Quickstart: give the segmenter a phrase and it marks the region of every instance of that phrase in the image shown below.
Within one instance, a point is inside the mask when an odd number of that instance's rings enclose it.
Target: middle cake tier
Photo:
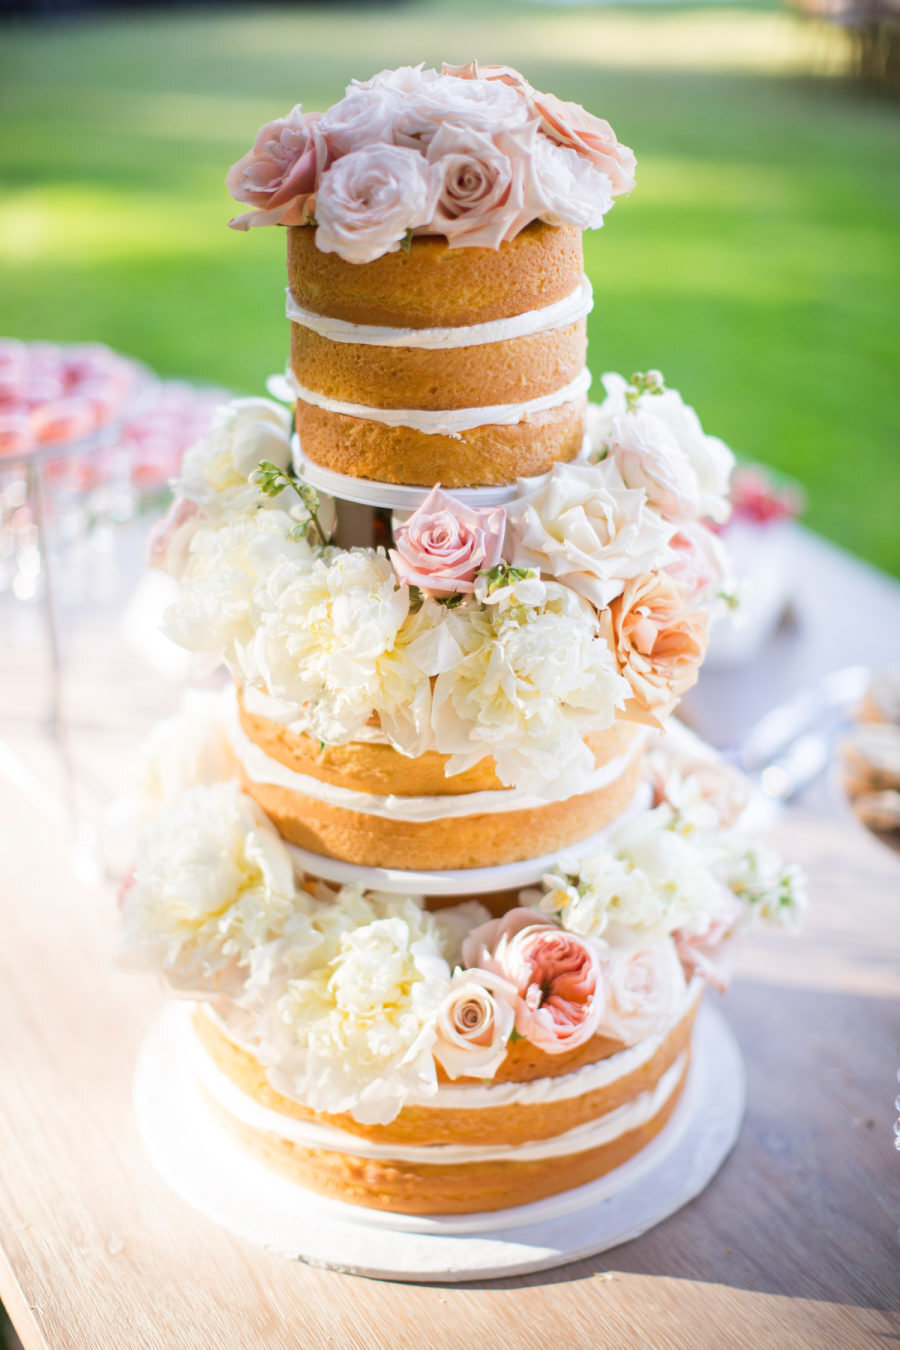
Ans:
[[[630,804],[640,783],[645,729],[625,720],[585,738],[594,755],[595,771],[586,791],[550,801],[502,786],[490,757],[451,777],[445,775],[447,757],[433,751],[411,758],[378,741],[325,745],[260,712],[266,701],[253,691],[238,698],[229,733],[244,790],[258,802],[286,840],[314,853],[368,867],[445,870],[490,867],[541,856],[582,841],[614,821]]]
[[[297,395],[296,426],[304,454],[317,464],[350,476],[411,485],[473,487],[501,484],[546,471],[556,462],[573,460],[582,451],[588,375],[585,367],[587,314],[591,306],[591,287],[584,275],[580,231],[536,222],[498,249],[451,249],[441,237],[413,239],[408,253],[390,253],[362,267],[316,249],[312,228],[294,227],[288,230],[288,315],[291,320],[290,370]]]

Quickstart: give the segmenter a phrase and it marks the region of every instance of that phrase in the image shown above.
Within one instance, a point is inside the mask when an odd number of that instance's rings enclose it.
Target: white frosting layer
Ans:
[[[193,1034],[197,1072],[203,1087],[223,1110],[252,1129],[271,1134],[304,1148],[341,1152],[358,1157],[445,1165],[493,1161],[525,1162],[573,1154],[600,1147],[645,1124],[658,1114],[678,1086],[686,1067],[687,1055],[683,1053],[661,1077],[653,1089],[642,1093],[621,1107],[595,1120],[554,1137],[520,1145],[437,1145],[381,1144],[322,1124],[292,1118],[262,1106],[242,1091],[218,1069]]]
[[[497,789],[458,794],[411,796],[393,794],[381,795],[339,786],[293,770],[269,756],[247,736],[238,721],[236,698],[231,705],[227,719],[227,730],[233,752],[244,771],[253,782],[284,788],[336,807],[382,818],[424,822],[500,812],[535,809],[548,805],[551,799],[537,797],[512,789]],[[597,770],[576,795],[583,795],[607,786],[620,777],[639,749],[645,737],[639,732],[625,754],[618,756]]]
[[[579,286],[568,296],[548,306],[498,320],[465,326],[422,328],[403,328],[358,324],[322,315],[301,307],[287,290],[286,314],[288,319],[334,342],[363,345],[442,350],[494,343],[567,327],[585,317],[593,308],[593,294],[589,278],[584,274]]]
[[[591,383],[591,373],[585,367],[577,378],[559,390],[529,401],[472,408],[434,410],[377,408],[334,399],[302,386],[291,371],[287,373],[286,378],[296,397],[329,412],[377,422],[393,427],[406,427],[428,434],[441,434],[458,439],[463,432],[485,425],[514,425],[530,415],[558,407],[575,399],[586,393]]]

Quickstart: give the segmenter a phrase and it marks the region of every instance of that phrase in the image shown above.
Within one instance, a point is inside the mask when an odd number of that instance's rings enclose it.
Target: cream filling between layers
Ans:
[[[458,794],[411,796],[391,794],[381,795],[343,787],[293,770],[269,756],[247,736],[238,719],[236,698],[230,704],[226,719],[226,728],[233,753],[244,772],[253,782],[285,789],[342,809],[376,817],[422,822],[477,815],[535,809],[546,806],[555,800],[568,800],[569,796],[561,798],[542,798],[512,789],[497,789]],[[610,785],[622,775],[642,745],[647,731],[642,728],[634,738],[627,751],[596,770],[572,796],[580,796]]]
[[[332,413],[381,423],[393,427],[405,427],[427,434],[438,434],[460,439],[463,432],[487,425],[513,425],[533,414],[559,407],[585,394],[591,385],[591,374],[585,367],[576,378],[564,387],[549,394],[525,402],[457,409],[432,410],[414,409],[389,409],[351,403],[329,397],[302,386],[290,368],[286,373],[286,379],[295,396],[305,402]]]
[[[248,1096],[217,1068],[193,1034],[196,1070],[202,1086],[222,1109],[248,1127],[308,1149],[333,1151],[369,1159],[447,1165],[497,1161],[526,1162],[574,1154],[603,1146],[651,1121],[662,1109],[680,1083],[687,1064],[687,1053],[682,1053],[652,1088],[638,1095],[633,1100],[599,1118],[552,1138],[514,1146],[380,1144],[332,1127],[288,1117],[264,1107]]]
[[[588,277],[583,274],[580,284],[571,294],[548,306],[501,319],[473,325],[423,328],[407,328],[358,324],[328,316],[301,307],[287,288],[286,315],[288,319],[332,341],[347,344],[443,350],[489,344],[567,327],[585,317],[593,309],[593,291]]]

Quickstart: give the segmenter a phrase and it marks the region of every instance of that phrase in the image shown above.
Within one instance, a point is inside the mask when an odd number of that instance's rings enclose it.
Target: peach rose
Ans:
[[[592,945],[584,939],[546,922],[545,917],[532,910],[517,909],[472,931],[463,944],[463,957],[468,961],[477,955],[477,965],[500,976],[511,984],[519,995],[514,1029],[544,1053],[559,1054],[578,1047],[595,1035],[604,1009],[600,962]]]
[[[669,940],[641,950],[617,952],[602,962],[602,974],[605,996],[605,1006],[598,1028],[599,1032],[628,1046],[660,1031],[676,1014],[683,1001],[686,990],[685,976],[674,944]]]
[[[296,225],[307,223],[319,176],[327,163],[327,150],[316,130],[319,113],[303,114],[298,103],[287,116],[264,125],[257,134],[253,147],[230,169],[226,177],[226,185],[232,197],[260,209],[239,216],[228,223],[238,229],[271,224]]]
[[[633,189],[636,160],[633,151],[619,143],[610,124],[586,111],[581,105],[561,100],[555,95],[533,91],[528,100],[536,113],[541,119],[541,130],[553,140],[564,146],[568,146],[584,156],[610,180],[612,195],[628,194]]]
[[[165,515],[155,523],[149,534],[147,562],[150,567],[166,572],[177,580],[183,576],[188,560],[191,542],[201,523],[200,509],[194,501],[177,497],[171,504]]]
[[[433,1051],[434,1056],[452,1080],[458,1077],[493,1077],[505,1057],[507,1043],[514,1026],[516,1005],[518,1000],[516,990],[510,983],[491,971],[476,970],[456,970],[438,1012],[436,1026],[437,1038]]]
[[[395,549],[390,550],[390,557],[399,580],[406,585],[415,585],[430,595],[449,595],[473,592],[476,573],[493,568],[500,560],[505,527],[505,510],[501,507],[482,509],[470,509],[436,486],[417,510],[395,532]]]
[[[321,177],[316,199],[316,245],[322,252],[335,252],[346,261],[360,265],[397,250],[408,231],[427,225],[433,217],[441,187],[440,171],[415,150],[391,145],[372,144],[344,156],[336,161]]]
[[[623,591],[599,616],[601,629],[616,657],[620,671],[631,686],[632,697],[625,712],[637,720],[659,725],[685,691],[694,685],[706,650],[708,614],[686,608],[683,590],[665,573],[651,573],[627,582]]]
[[[493,137],[478,130],[444,124],[432,139],[428,151],[428,161],[439,166],[442,182],[437,208],[428,231],[445,235],[451,247],[473,247],[498,248],[503,241],[513,238],[537,213],[535,204],[527,200],[530,157],[528,137],[515,132],[501,132]]]

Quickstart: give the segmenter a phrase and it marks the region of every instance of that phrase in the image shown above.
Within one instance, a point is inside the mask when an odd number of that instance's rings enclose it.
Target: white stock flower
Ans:
[[[419,1099],[433,1096],[438,1086],[433,1054],[436,1013],[449,983],[450,970],[439,949],[433,916],[410,899],[373,895],[364,897],[358,888],[343,888],[335,899],[314,912],[312,923],[326,939],[311,957],[303,951],[300,972],[290,973],[290,952],[286,957],[287,976],[270,982],[263,1038],[273,1083],[293,1093],[315,1110],[335,1114],[348,1111],[363,1124],[383,1124],[393,1120],[411,1095]]]
[[[538,206],[539,219],[553,226],[571,225],[583,229],[601,228],[604,216],[614,204],[610,179],[576,150],[555,143],[542,134],[534,139],[530,169],[532,184],[532,194]]]
[[[290,537],[295,521],[284,511],[273,509],[238,515],[215,527],[201,528],[192,539],[187,566],[182,577],[178,598],[165,613],[162,627],[167,636],[187,650],[214,654],[236,668],[240,647],[250,642],[254,631],[250,606],[258,579],[267,576],[279,561],[308,562],[313,554],[307,542]]]
[[[265,398],[246,398],[232,401],[217,410],[209,435],[185,452],[179,478],[175,484],[175,495],[195,503],[207,519],[213,520],[264,505],[266,500],[251,479],[261,460],[268,460],[281,469],[287,468],[291,458],[291,413],[285,408]]]
[[[595,453],[608,453],[619,461],[624,481],[630,486],[643,486],[679,513],[674,519],[689,519],[700,515],[722,524],[730,515],[729,486],[735,457],[723,441],[704,432],[696,413],[673,388],[657,393],[644,391],[629,405],[630,384],[620,375],[608,372],[601,377],[607,396],[602,405],[590,407],[586,428]],[[615,450],[617,441],[623,445],[620,451]]]
[[[571,590],[548,582],[545,604],[538,610],[515,605],[487,610],[464,605],[446,615],[448,641],[444,667],[431,666],[428,673],[437,675],[431,702],[435,749],[450,756],[447,771],[451,775],[469,768],[483,758],[493,755],[501,782],[537,795],[572,794],[594,771],[593,755],[582,739],[590,731],[608,728],[628,692],[606,644],[596,639],[597,623],[590,607]]]
[[[397,251],[408,231],[427,225],[433,217],[441,185],[440,171],[416,151],[395,145],[370,144],[339,159],[322,175],[316,198],[316,245],[322,252],[335,252],[346,261],[358,264],[370,262],[387,253]]]
[[[643,490],[626,487],[613,465],[557,464],[550,472],[537,478],[519,479],[518,496],[507,508],[507,551],[513,566],[530,567],[551,575],[578,592],[600,609],[622,592],[626,581],[657,569],[673,557],[667,545],[674,529],[647,505]]]
[[[138,751],[133,792],[133,804],[138,814],[145,819],[151,818],[187,788],[224,781],[235,775],[237,768],[226,730],[222,694],[188,689],[183,696],[181,710],[155,726]]]
[[[174,988],[235,996],[242,990],[251,951],[274,938],[298,909],[291,858],[275,829],[259,807],[232,782],[192,787],[165,807],[139,842],[133,874],[123,896],[124,961],[161,972]]]
[[[726,860],[722,869],[730,889],[745,908],[745,920],[752,923],[758,919],[770,924],[791,929],[797,929],[808,903],[805,874],[797,865],[786,865],[776,850],[763,845],[749,846],[736,840],[730,856]]]

